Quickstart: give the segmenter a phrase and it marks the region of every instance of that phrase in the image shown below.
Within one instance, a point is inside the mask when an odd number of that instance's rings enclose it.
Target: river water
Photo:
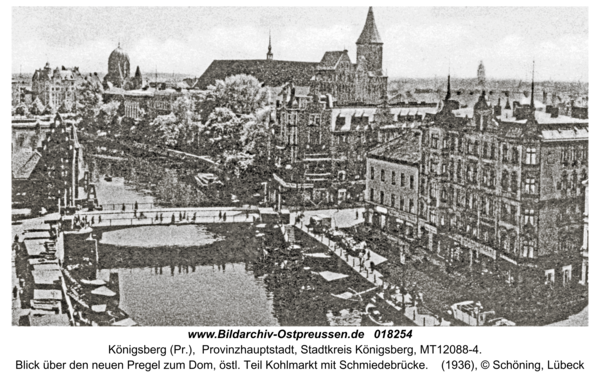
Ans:
[[[119,272],[120,307],[142,326],[255,326],[294,325],[298,326],[344,324],[361,325],[367,321],[356,314],[361,306],[356,302],[338,299],[332,296],[352,289],[358,291],[369,289],[370,285],[338,258],[309,258],[292,267],[262,260],[262,247],[254,236],[255,231],[246,224],[209,224],[201,225],[143,226],[103,232],[99,241],[99,265],[101,276],[108,278],[110,272]],[[149,198],[123,186],[119,179],[109,183],[98,183],[98,195],[101,203],[119,203],[126,192],[127,201],[148,202]],[[328,271],[348,275],[344,279],[328,282],[318,273]],[[107,194],[117,194],[117,199],[106,198]]]

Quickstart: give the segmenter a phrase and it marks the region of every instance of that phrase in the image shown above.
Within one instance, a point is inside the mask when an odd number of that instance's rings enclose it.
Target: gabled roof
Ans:
[[[380,36],[375,23],[372,7],[369,7],[367,18],[362,32],[359,38],[355,44],[384,44]]]
[[[273,87],[280,86],[288,82],[292,82],[297,85],[308,85],[318,63],[312,62],[281,61],[277,60],[214,60],[198,80],[195,88],[202,89],[206,89],[209,85],[214,85],[217,80],[223,80],[230,76],[241,74],[251,75],[255,77],[266,86]]]
[[[316,68],[319,70],[331,70],[335,69],[342,56],[346,54],[347,56],[347,51],[346,50],[342,51],[329,51],[325,53],[321,61]]]

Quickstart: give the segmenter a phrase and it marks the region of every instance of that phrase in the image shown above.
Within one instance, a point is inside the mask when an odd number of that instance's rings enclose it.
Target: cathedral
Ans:
[[[281,87],[288,83],[298,86],[310,87],[313,92],[331,95],[337,105],[378,104],[387,93],[388,78],[384,74],[382,66],[383,50],[383,42],[376,25],[372,7],[370,6],[363,29],[356,43],[357,49],[356,62],[352,62],[347,50],[325,52],[320,62],[300,62],[275,60],[270,37],[266,59],[256,60],[214,60],[197,81],[197,89],[205,89],[217,80],[223,80],[227,77],[239,74],[245,74],[254,76],[267,87]]]
[[[136,69],[134,77],[130,77],[130,60],[128,54],[121,48],[119,43],[118,47],[110,54],[108,61],[108,72],[104,79],[104,86],[106,89],[115,88],[122,88],[126,90],[139,89],[143,87],[143,80],[139,66]]]

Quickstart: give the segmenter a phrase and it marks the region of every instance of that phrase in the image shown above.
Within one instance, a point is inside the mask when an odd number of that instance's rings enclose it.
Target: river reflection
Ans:
[[[297,326],[328,326],[331,322],[331,316],[361,308],[361,303],[336,299],[333,295],[353,289],[361,292],[371,286],[338,258],[307,258],[296,261],[290,259],[264,260],[261,247],[254,237],[254,230],[247,225],[226,224],[137,227],[102,233],[99,243],[99,266],[102,275],[117,271],[120,278],[121,306],[140,325],[234,326],[268,326],[272,325]],[[329,282],[318,274],[324,270],[347,275],[346,278]]]

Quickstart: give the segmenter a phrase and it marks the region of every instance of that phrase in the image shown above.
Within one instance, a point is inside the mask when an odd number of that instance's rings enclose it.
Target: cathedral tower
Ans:
[[[357,64],[363,60],[364,60],[366,70],[374,73],[377,75],[383,75],[382,66],[383,43],[376,26],[372,7],[369,7],[367,18],[362,32],[356,43],[357,47]]]

